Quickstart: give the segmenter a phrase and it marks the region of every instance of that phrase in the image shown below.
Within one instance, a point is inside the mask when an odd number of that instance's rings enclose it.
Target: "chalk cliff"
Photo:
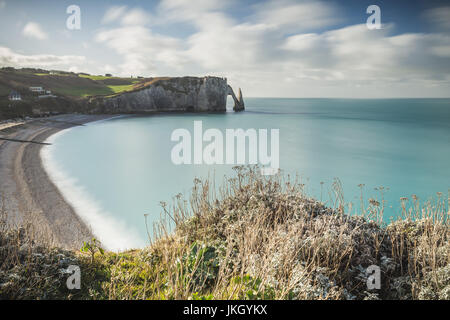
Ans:
[[[130,91],[111,96],[95,97],[91,98],[90,103],[94,112],[107,113],[133,113],[166,112],[174,111],[183,112],[226,111],[226,104],[227,96],[232,90],[227,83],[226,78],[212,77],[192,77],[158,78],[152,79],[138,88]],[[235,103],[235,107],[242,102],[242,111],[243,107],[243,100],[239,101],[232,92]]]

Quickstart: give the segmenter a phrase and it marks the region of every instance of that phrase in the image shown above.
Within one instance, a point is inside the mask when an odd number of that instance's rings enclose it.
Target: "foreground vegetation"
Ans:
[[[255,168],[237,167],[236,177],[228,179],[220,189],[206,181],[196,180],[189,201],[178,195],[171,206],[162,202],[163,212],[161,222],[154,226],[152,242],[147,248],[118,253],[103,251],[95,241],[85,243],[80,251],[67,251],[44,245],[42,238],[30,224],[13,230],[3,223],[0,228],[0,299],[450,299],[450,251],[447,200],[440,197],[435,203],[428,202],[421,205],[416,197],[402,199],[402,218],[388,224],[382,222],[383,203],[381,199],[370,199],[368,207],[358,216],[347,215],[348,208],[342,201],[342,194],[338,180],[333,186],[335,201],[329,206],[308,197],[303,190],[303,185],[282,176],[262,177]],[[66,285],[68,265],[80,265],[82,285],[80,290],[67,290]],[[381,269],[381,289],[368,291],[366,267],[377,264]]]

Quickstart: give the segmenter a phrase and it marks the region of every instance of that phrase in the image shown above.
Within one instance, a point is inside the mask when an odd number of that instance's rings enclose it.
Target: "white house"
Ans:
[[[43,95],[39,95],[38,97],[39,99],[46,98],[56,98],[56,96],[51,94],[47,94]]]
[[[21,95],[17,92],[13,90],[9,95],[8,98],[10,101],[18,101],[22,100],[21,97]]]
[[[29,89],[30,91],[40,93],[44,92],[46,91],[42,88],[44,87],[30,87]]]

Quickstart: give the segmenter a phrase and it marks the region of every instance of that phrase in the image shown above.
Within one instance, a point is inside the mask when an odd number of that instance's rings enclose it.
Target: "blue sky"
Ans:
[[[430,0],[426,1],[410,0],[383,1],[363,0],[330,1],[308,0],[218,0],[102,1],[0,0],[0,66],[38,67],[96,74],[112,73],[123,76],[135,75],[150,76],[214,75],[227,77],[231,85],[242,87],[245,96],[299,97],[358,97],[362,98],[403,97],[448,97],[450,92],[450,5],[448,1]],[[81,8],[81,30],[66,29],[66,8],[74,3]],[[370,31],[366,25],[367,16],[366,8],[373,4],[380,6],[382,29]]]

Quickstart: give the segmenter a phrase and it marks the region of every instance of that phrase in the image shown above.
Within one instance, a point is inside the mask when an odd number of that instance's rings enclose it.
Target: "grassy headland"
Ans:
[[[144,81],[144,79],[132,78],[124,78],[109,76],[97,76],[80,73],[57,71],[50,71],[38,69],[19,69],[5,68],[0,70],[0,95],[7,96],[11,90],[17,90],[23,97],[34,96],[28,89],[32,86],[41,86],[55,94],[76,98],[81,98],[96,95],[107,95],[119,92],[118,86],[123,87],[122,90],[133,88],[133,85]]]
[[[269,178],[261,176],[255,168],[237,167],[235,177],[227,179],[217,195],[209,181],[196,180],[188,202],[179,194],[171,206],[162,203],[164,213],[159,224],[154,226],[152,243],[146,248],[117,253],[103,252],[95,242],[83,244],[84,252],[63,250],[46,246],[45,236],[35,234],[32,223],[13,230],[4,223],[0,226],[0,299],[450,299],[450,250],[447,200],[440,197],[435,203],[427,202],[420,204],[416,197],[402,200],[403,217],[387,224],[380,219],[384,203],[372,198],[361,216],[347,216],[338,182],[333,187],[337,200],[331,208],[305,194],[303,185],[279,176]],[[68,265],[78,265],[81,270],[81,290],[67,290],[66,283]],[[377,264],[381,269],[381,289],[368,291],[366,267]]]
[[[79,73],[59,71],[50,71],[41,69],[27,68],[20,69],[8,68],[2,68],[0,71],[0,119],[8,119],[17,117],[34,116],[53,112],[60,113],[80,112],[89,113],[88,107],[87,103],[90,97],[113,96],[124,92],[138,90],[160,79],[167,79],[165,78],[153,78],[133,77],[127,78],[102,75],[91,75],[83,73]],[[42,99],[38,99],[37,94],[30,91],[29,87],[42,87],[46,90],[49,90],[55,97]],[[9,101],[8,96],[13,90],[19,93],[22,99],[21,101]]]

